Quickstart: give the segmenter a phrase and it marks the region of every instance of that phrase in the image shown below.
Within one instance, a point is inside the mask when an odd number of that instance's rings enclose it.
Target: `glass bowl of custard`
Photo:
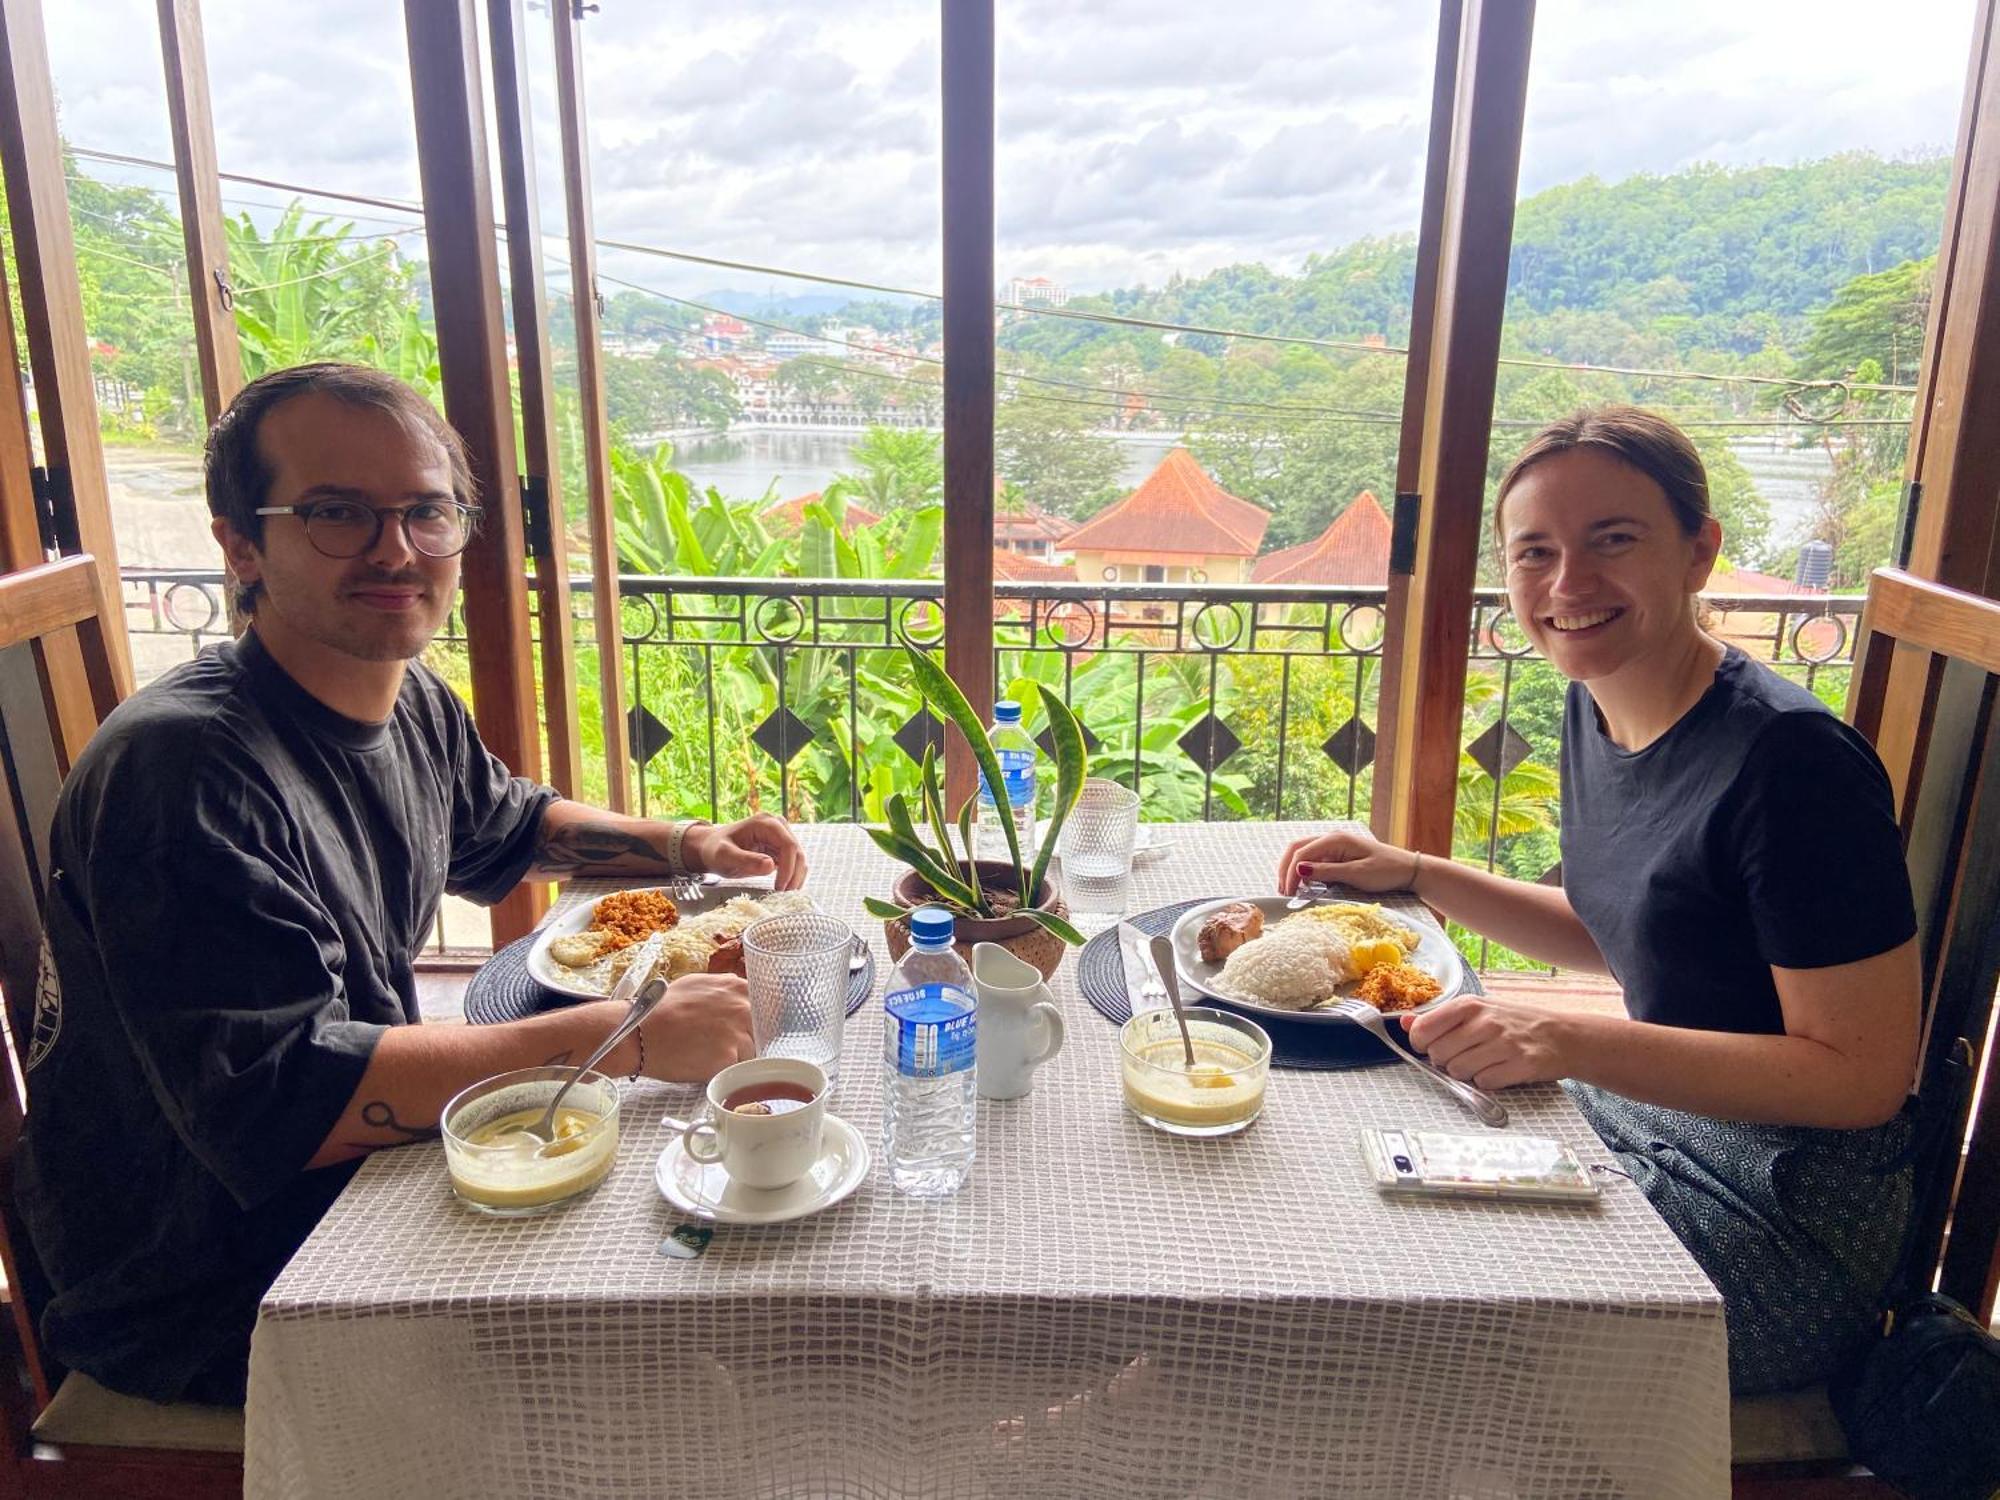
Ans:
[[[547,1144],[528,1132],[574,1069],[566,1067],[537,1067],[504,1073],[467,1087],[445,1106],[441,1127],[451,1184],[460,1201],[473,1210],[501,1217],[522,1217],[546,1212],[587,1192],[609,1173],[617,1153],[620,1094],[613,1080],[593,1071],[582,1076],[564,1098],[555,1121],[556,1140]]]
[[[1170,1134],[1195,1137],[1221,1136],[1243,1130],[1262,1113],[1271,1054],[1270,1036],[1252,1020],[1219,1009],[1199,1007],[1184,1009],[1194,1062],[1191,1069],[1173,1010],[1164,1008],[1138,1012],[1121,1029],[1122,1088],[1125,1105],[1145,1123]]]

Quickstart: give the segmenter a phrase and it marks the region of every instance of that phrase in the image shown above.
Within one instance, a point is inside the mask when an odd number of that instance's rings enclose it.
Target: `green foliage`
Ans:
[[[842,474],[837,481],[849,498],[858,500],[879,515],[910,508],[943,503],[943,466],[940,433],[921,429],[902,429],[877,425],[867,428],[848,456],[858,472]]]
[[[1122,459],[1116,444],[1093,431],[1103,413],[1100,409],[1017,393],[997,406],[994,437],[996,471],[1012,492],[1054,514],[1080,518],[1094,512],[1118,495]]]

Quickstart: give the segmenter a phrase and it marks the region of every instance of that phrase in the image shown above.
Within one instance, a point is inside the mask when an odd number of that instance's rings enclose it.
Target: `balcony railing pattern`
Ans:
[[[1385,594],[1381,588],[1001,582],[994,589],[995,682],[1033,701],[1028,684],[1045,682],[1077,710],[1096,773],[1135,786],[1151,819],[1366,817],[1372,786]],[[911,788],[924,746],[942,738],[911,684],[902,646],[938,647],[943,637],[942,584],[928,580],[678,579],[626,576],[620,584],[629,719],[641,809],[735,817],[760,807],[808,820],[876,820],[889,793]],[[1456,854],[1528,878],[1552,873],[1556,811],[1554,748],[1563,684],[1527,643],[1500,590],[1475,594]],[[1706,599],[1710,629],[1838,703],[1851,665],[1860,597],[1719,594]],[[221,573],[126,569],[124,602],[142,678],[226,635]],[[463,628],[454,613],[431,656],[449,676],[462,663]],[[596,664],[582,646],[579,680],[593,682]],[[591,596],[579,583],[574,608],[587,620]]]

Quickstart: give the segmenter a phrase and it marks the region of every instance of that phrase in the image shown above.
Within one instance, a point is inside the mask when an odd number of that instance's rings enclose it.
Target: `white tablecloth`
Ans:
[[[1618,1180],[1595,1207],[1382,1200],[1364,1173],[1355,1133],[1370,1123],[1478,1129],[1456,1103],[1397,1065],[1329,1073],[1273,1070],[1264,1118],[1239,1137],[1174,1140],[1132,1119],[1119,1100],[1115,1031],[1075,992],[1067,963],[1055,982],[1070,1040],[1022,1101],[980,1103],[977,1165],[967,1189],[941,1204],[900,1198],[877,1169],[847,1203],[789,1226],[721,1229],[699,1260],[667,1258],[658,1245],[681,1219],[653,1187],[664,1113],[695,1107],[695,1091],[643,1083],[629,1093],[618,1167],[590,1197],[538,1220],[490,1221],[456,1205],[435,1143],[382,1152],[370,1160],[265,1298],[253,1342],[247,1436],[249,1496],[575,1497],[1144,1497],[1709,1497],[1726,1493],[1729,1443],[1724,1324],[1719,1297],[1634,1188]],[[1277,853],[1303,824],[1177,827],[1171,855],[1136,872],[1132,911],[1197,895],[1268,889]],[[894,871],[855,828],[804,828],[815,896],[884,948],[859,899],[887,889]],[[879,1129],[881,1008],[873,1001],[849,1021],[834,1109],[874,1143]],[[1553,1086],[1511,1092],[1514,1130],[1562,1137],[1595,1161],[1609,1157]]]

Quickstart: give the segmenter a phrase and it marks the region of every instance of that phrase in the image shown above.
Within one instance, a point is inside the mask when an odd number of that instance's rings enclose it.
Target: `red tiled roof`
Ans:
[[[768,529],[785,532],[803,529],[805,507],[820,502],[823,492],[811,492],[799,497],[772,505],[764,510],[761,518]],[[882,518],[853,500],[848,500],[843,516],[843,531],[851,532],[855,527],[873,525]]]
[[[1031,503],[1020,509],[997,509],[994,519],[995,538],[1045,539],[1051,542],[1062,542],[1077,529],[1076,523],[1047,512]]]
[[[1054,565],[996,547],[994,551],[994,578],[998,581],[1055,581],[1076,582],[1076,574],[1073,568]]]
[[[1252,581],[1261,584],[1379,584],[1387,582],[1392,523],[1372,492],[1363,490],[1316,539],[1260,557],[1253,567]]]
[[[1220,488],[1185,447],[1175,447],[1134,492],[1076,529],[1064,544],[1078,551],[1141,550],[1145,552],[1205,556],[1255,556],[1268,525],[1271,513]]]

